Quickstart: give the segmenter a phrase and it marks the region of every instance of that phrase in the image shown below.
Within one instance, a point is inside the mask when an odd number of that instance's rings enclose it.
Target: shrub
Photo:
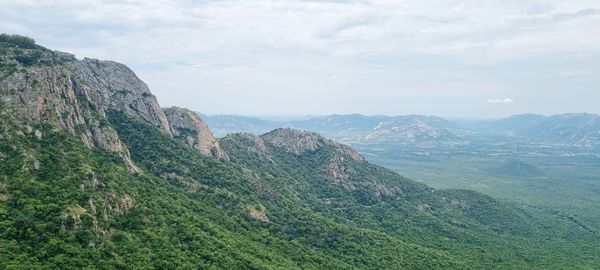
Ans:
[[[11,35],[3,33],[4,34],[0,34],[0,43],[4,43],[21,48],[29,49],[33,49],[38,47],[36,44],[34,39],[25,36],[17,35]]]

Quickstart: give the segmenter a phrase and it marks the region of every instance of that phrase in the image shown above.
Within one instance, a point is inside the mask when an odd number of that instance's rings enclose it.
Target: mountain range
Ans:
[[[70,54],[46,49],[27,37],[1,34],[0,43],[0,269],[412,269],[454,269],[599,268],[599,234],[575,216],[501,201],[469,190],[437,190],[401,176],[385,168],[369,163],[355,149],[314,132],[298,130],[336,127],[332,132],[349,134],[350,120],[362,119],[358,131],[369,130],[367,135],[346,135],[352,138],[379,140],[460,140],[450,133],[453,123],[438,118],[415,116],[377,119],[360,116],[337,116],[296,123],[296,128],[277,128],[260,135],[249,133],[232,133],[216,140],[212,133],[213,124],[188,109],[176,107],[162,108],[145,83],[123,64],[86,58],[80,61]],[[252,128],[266,127],[265,121],[244,122],[237,124]]]
[[[239,116],[223,115],[202,115],[208,124],[215,129],[215,135],[220,136],[236,132],[249,132],[259,134],[278,127],[291,127],[318,132],[331,138],[348,143],[374,144],[383,143],[390,143],[420,147],[444,146],[453,147],[468,144],[475,140],[479,140],[483,136],[495,136],[495,141],[500,137],[506,140],[534,143],[556,144],[580,147],[597,147],[600,143],[600,116],[586,113],[571,113],[549,116],[532,114],[516,115],[508,118],[496,120],[468,120],[452,121],[440,117],[417,115],[391,116],[369,116],[357,114],[319,116],[301,120],[281,121]]]

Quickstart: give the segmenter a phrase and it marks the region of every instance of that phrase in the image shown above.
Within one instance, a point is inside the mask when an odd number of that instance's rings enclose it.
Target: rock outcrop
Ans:
[[[3,61],[13,65],[18,72],[13,73],[0,82],[0,88],[2,100],[16,107],[23,115],[32,120],[59,120],[62,127],[68,130],[73,130],[87,119],[95,118],[97,120],[104,118],[108,110],[115,110],[124,112],[158,127],[166,133],[171,134],[167,120],[155,97],[151,94],[146,84],[142,81],[128,68],[124,65],[119,63],[86,58],[78,61],[73,55],[61,52],[55,52],[39,48],[34,51],[39,53],[39,59],[52,63],[40,64],[23,64],[18,61],[17,55],[5,55]],[[104,130],[98,129],[94,132],[90,129],[91,134],[100,134]],[[28,54],[27,50],[23,49],[19,54]],[[109,138],[114,136],[105,136]]]
[[[350,180],[351,176],[355,173],[353,169],[347,166],[345,159],[342,155],[335,155],[330,158],[323,170],[324,174],[330,179],[336,183],[342,185],[346,190],[350,191],[354,191],[356,188],[355,184]]]
[[[106,151],[118,153],[132,171],[140,171],[132,162],[127,148],[122,144],[116,131],[107,123],[104,110],[97,110],[91,97],[94,90],[88,87],[84,87],[77,77],[69,69],[62,66],[53,66],[49,67],[29,67],[22,72],[14,73],[0,83],[0,100],[25,119],[36,121],[41,121],[52,126],[56,130],[64,130],[80,138],[87,147],[97,147]],[[40,131],[39,137],[43,136]]]
[[[267,214],[266,208],[261,204],[257,205],[259,206],[249,206],[248,208],[249,216],[255,219],[264,223],[270,223],[270,221]]]
[[[326,151],[329,159],[322,167],[317,169],[321,172],[329,179],[335,183],[342,186],[350,192],[356,190],[355,176],[356,172],[353,168],[353,164],[365,162],[364,158],[358,152],[346,145],[327,139],[316,133],[287,128],[281,128],[272,131],[261,136],[265,143],[273,147],[280,148],[289,153],[296,155],[303,155],[309,153],[321,151]]]
[[[127,149],[120,140],[117,133],[108,123],[106,116],[109,110],[121,111],[156,126],[171,136],[167,120],[158,103],[145,84],[128,67],[115,62],[90,59],[78,60],[71,54],[51,51],[40,47],[29,49],[14,49],[2,55],[2,61],[12,68],[12,73],[4,72],[0,85],[0,100],[11,109],[28,120],[44,122],[56,130],[65,130],[79,137],[87,147],[97,147],[107,151],[119,153],[133,170],[137,170],[131,161]],[[28,55],[28,60],[23,62],[22,55]]]
[[[330,147],[337,152],[341,154],[346,155],[352,159],[358,161],[364,161],[364,158],[357,152],[348,146],[325,138],[318,134],[313,132],[309,132],[296,129],[286,128],[279,128],[260,136],[266,142],[276,147],[282,148],[287,152],[297,155],[301,155],[308,152],[314,152],[326,146]]]
[[[266,141],[274,146],[282,148],[286,151],[296,155],[300,155],[306,152],[312,152],[324,146],[324,140],[318,134],[311,132],[305,132],[300,130],[287,128],[279,128],[260,136]]]
[[[95,59],[86,58],[80,61],[73,58],[64,57],[68,66],[77,77],[81,87],[85,89],[89,88],[90,98],[93,103],[98,109],[105,110],[109,109],[121,111],[145,121],[158,127],[166,133],[171,134],[168,121],[154,95],[152,95],[147,85],[136,76],[134,72],[124,65],[113,61],[102,61]]]
[[[273,163],[274,162],[270,153],[263,139],[253,134],[243,132],[245,133],[236,133],[230,134],[220,139],[220,142],[224,145],[226,144],[235,145],[240,148],[245,152],[250,154],[254,158],[259,160],[265,162]]]
[[[25,119],[48,124],[54,130],[64,130],[80,138],[87,147],[97,147],[106,151],[119,153],[131,169],[138,170],[132,162],[127,148],[121,141],[117,133],[108,121],[107,114],[111,111],[122,112],[157,127],[169,136],[182,140],[202,153],[226,160],[227,156],[221,149],[205,123],[194,113],[188,110],[179,108],[167,110],[170,114],[171,123],[146,84],[137,77],[134,72],[124,65],[119,63],[86,58],[80,61],[68,53],[51,51],[41,47],[29,48],[15,48],[7,51],[0,59],[5,65],[0,72],[0,102]],[[27,61],[22,61],[23,55],[30,57]],[[171,131],[172,126],[176,130],[174,135]]]
[[[172,134],[174,138],[185,143],[205,155],[215,157],[226,161],[228,158],[226,154],[221,148],[218,141],[216,140],[206,124],[198,114],[188,109],[176,107],[163,109]]]

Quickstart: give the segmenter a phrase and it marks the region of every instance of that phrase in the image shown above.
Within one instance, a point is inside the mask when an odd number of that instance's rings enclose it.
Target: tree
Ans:
[[[13,35],[2,33],[4,34],[0,34],[0,42],[4,43],[21,48],[28,49],[34,49],[38,47],[36,44],[34,39],[25,36],[17,35]]]

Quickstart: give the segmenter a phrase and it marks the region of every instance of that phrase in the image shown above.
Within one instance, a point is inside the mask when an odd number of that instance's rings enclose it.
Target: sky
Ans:
[[[205,113],[265,116],[280,116],[360,113],[392,115],[421,114],[460,118],[496,118],[522,113],[553,114],[571,112],[600,113],[600,0],[590,1],[519,0],[369,1],[296,1],[124,0],[57,1],[35,0],[0,0],[0,32],[27,35],[48,48],[74,53],[78,58],[86,57],[117,61],[128,65],[147,84],[163,106],[181,106]]]

